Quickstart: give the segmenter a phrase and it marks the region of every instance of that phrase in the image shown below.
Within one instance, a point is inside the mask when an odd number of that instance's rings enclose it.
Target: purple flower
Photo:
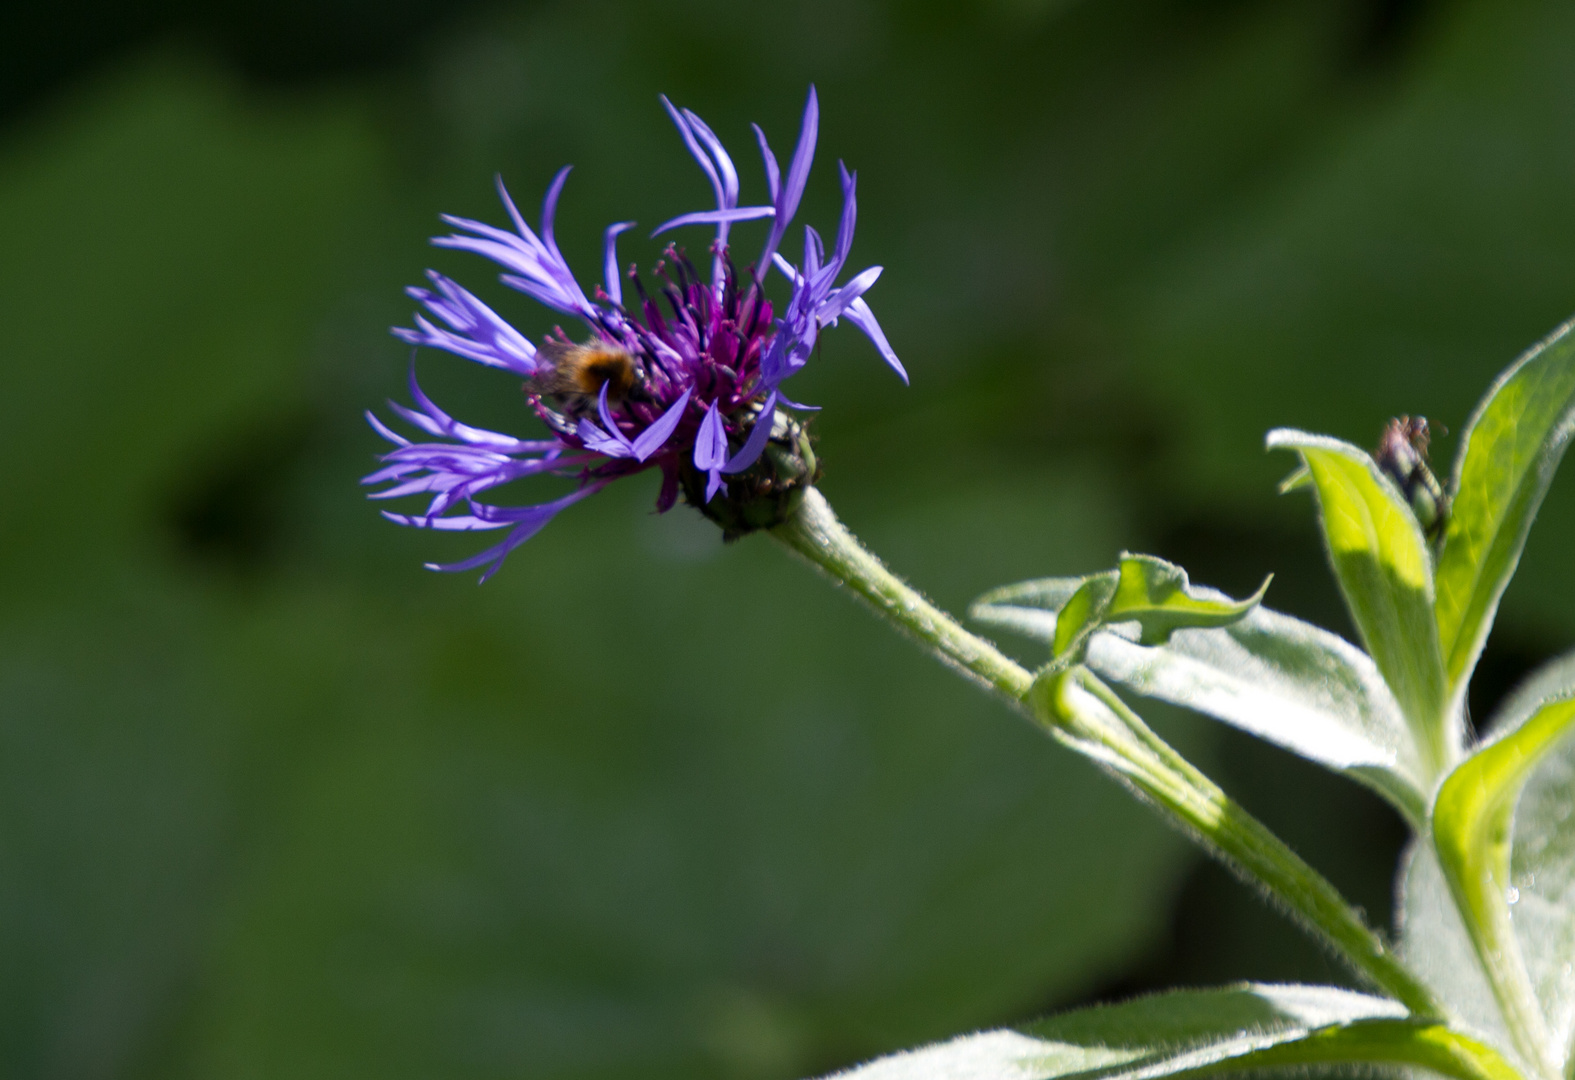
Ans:
[[[839,164],[844,207],[829,259],[818,232],[806,226],[802,266],[793,264],[778,252],[807,184],[818,128],[818,103],[811,87],[799,139],[784,177],[761,129],[754,127],[767,178],[768,204],[740,207],[738,173],[719,139],[695,113],[661,101],[714,190],[716,207],[673,217],[651,235],[694,224],[714,226],[708,281],[675,245],[654,266],[655,298],[632,267],[627,275],[639,298],[625,307],[615,244],[634,222],[614,223],[604,233],[603,282],[587,296],[557,248],[552,222],[570,168],[560,170],[546,192],[539,233],[530,228],[499,180],[498,189],[514,231],[447,215],[442,219],[458,231],[432,243],[482,255],[505,268],[500,280],[588,329],[588,339],[576,343],[562,329],[534,344],[474,295],[440,273],[427,272],[433,287],[407,290],[426,309],[393,334],[413,345],[440,349],[524,379],[528,405],[545,425],[547,437],[527,440],[464,425],[448,416],[420,390],[412,365],[409,387],[416,409],[390,403],[395,413],[433,440],[413,443],[368,414],[372,426],[395,446],[363,484],[388,484],[372,498],[430,495],[424,513],[384,515],[401,524],[441,530],[508,530],[503,541],[460,563],[427,565],[450,572],[486,566],[482,581],[561,510],[621,477],[655,467],[664,475],[656,509],[671,509],[680,492],[736,534],[774,520],[750,509],[750,500],[781,499],[788,487],[813,481],[813,456],[802,428],[778,407],[805,409],[782,394],[781,385],[806,365],[820,330],[844,317],[864,332],[905,383],[908,378],[863,296],[882,271],[874,266],[836,286],[851,249],[856,215],[856,177]],[[574,478],[575,490],[559,499],[523,506],[499,506],[478,500],[489,489],[542,472]],[[768,218],[772,221],[760,259],[740,275],[729,256],[728,237],[734,223]],[[779,317],[765,294],[767,272],[774,266],[787,278],[789,295]],[[806,475],[786,481],[764,455],[769,443],[778,443]]]

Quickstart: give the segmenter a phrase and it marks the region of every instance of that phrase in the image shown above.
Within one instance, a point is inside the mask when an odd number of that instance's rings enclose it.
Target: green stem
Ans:
[[[819,492],[811,486],[789,519],[772,530],[772,535],[857,595],[900,630],[976,682],[996,692],[1067,745],[1088,756],[1132,786],[1215,855],[1251,878],[1330,942],[1358,972],[1423,1018],[1441,1014],[1431,994],[1386,948],[1380,938],[1326,880],[1162,740],[1085,669],[1076,669],[1076,679],[1057,679],[1058,708],[1047,709],[1038,700],[1035,677],[987,641],[971,633],[886,568],[840,522]]]
[[[891,572],[846,529],[817,489],[808,487],[802,501],[786,522],[771,530],[773,536],[826,572],[835,582],[851,589],[903,632],[925,646],[946,663],[988,689],[997,691],[1021,708],[1034,677],[989,642],[965,630],[956,621]]]
[[[1093,701],[1082,700],[1065,685],[1054,691],[1056,712],[1067,730],[1108,750],[1112,768],[1153,802],[1179,820],[1194,838],[1288,906],[1297,918],[1332,943],[1354,967],[1421,1017],[1439,1016],[1441,1010],[1429,990],[1387,947],[1382,939],[1332,885],[1264,825],[1227,796],[1216,784],[1156,735],[1118,695],[1086,668],[1076,667],[1068,674],[1071,684],[1091,696]]]

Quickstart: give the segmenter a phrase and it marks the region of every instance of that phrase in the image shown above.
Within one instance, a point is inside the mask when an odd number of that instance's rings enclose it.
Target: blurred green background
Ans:
[[[832,333],[795,395],[819,403],[827,495],[870,544],[947,606],[1015,578],[1103,569],[1124,546],[1181,560],[1199,581],[1238,591],[1277,571],[1269,602],[1346,633],[1304,499],[1272,494],[1290,463],[1261,452],[1264,430],[1290,424],[1372,444],[1388,415],[1422,412],[1456,431],[1493,374],[1575,309],[1575,7],[1552,0],[997,0],[973,4],[809,0],[761,7],[714,2],[138,4],[59,0],[0,13],[0,457],[0,1073],[10,1077],[719,1077],[764,1080],[824,1072],[893,1048],[1166,984],[1250,977],[1343,979],[1328,960],[1091,770],[931,663],[759,537],[727,547],[689,510],[653,517],[654,476],[623,483],[562,516],[485,587],[419,568],[480,545],[386,525],[355,487],[381,445],[358,413],[402,392],[407,352],[385,332],[410,316],[401,288],[435,265],[475,287],[534,335],[553,320],[490,281],[488,264],[428,248],[440,210],[496,220],[495,171],[532,207],[556,167],[576,163],[557,230],[570,261],[594,278],[603,224],[632,216],[648,226],[709,198],[655,96],[691,106],[734,148],[749,199],[763,190],[746,122],[758,120],[787,154],[807,83],[819,85],[824,121],[806,220],[833,221],[836,158],[861,171],[856,264],[887,267],[870,299],[914,379],[904,390],[855,331]],[[1165,714],[1154,719],[1383,921],[1401,826],[1367,795],[1203,721]],[[1556,483],[1484,666],[1476,711],[1575,633],[1575,492]],[[519,429],[518,391],[507,378],[434,353],[420,360],[426,386],[462,418]],[[649,266],[657,245],[629,238],[621,253]]]

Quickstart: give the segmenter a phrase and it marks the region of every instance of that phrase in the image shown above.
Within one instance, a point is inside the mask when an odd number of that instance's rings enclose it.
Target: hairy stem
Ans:
[[[993,644],[973,634],[891,572],[843,526],[819,492],[811,486],[789,520],[773,529],[771,534],[870,605],[880,615],[942,660],[1048,729],[1061,742],[1091,758],[1133,788],[1208,850],[1254,881],[1332,945],[1356,971],[1422,1017],[1438,1016],[1441,1010],[1427,989],[1385,946],[1381,938],[1331,884],[1142,723],[1119,699],[1083,668],[1049,688],[1055,701],[1040,701],[1046,684],[999,651]]]
[[[818,489],[808,487],[800,505],[785,523],[771,530],[773,536],[828,574],[835,582],[850,589],[899,629],[975,682],[1021,706],[1034,677],[990,642],[965,630],[952,618],[891,572],[842,524]]]
[[[1204,846],[1290,909],[1292,916],[1328,940],[1357,969],[1420,1016],[1437,1016],[1440,1009],[1430,993],[1329,881],[1302,860],[1268,828],[1233,801],[1217,785],[1155,734],[1110,688],[1084,667],[1072,670],[1067,684],[1054,691],[1055,711],[1064,729],[1105,749],[1111,756],[1110,768],[1178,822]],[[1087,693],[1092,701],[1066,691],[1073,686]]]

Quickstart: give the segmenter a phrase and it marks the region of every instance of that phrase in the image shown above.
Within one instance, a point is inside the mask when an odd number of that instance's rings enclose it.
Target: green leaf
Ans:
[[[1267,446],[1298,451],[1308,468],[1317,492],[1325,541],[1336,576],[1362,640],[1395,695],[1421,749],[1428,780],[1448,766],[1459,738],[1453,713],[1446,713],[1445,677],[1433,607],[1433,573],[1430,553],[1421,529],[1405,499],[1364,450],[1341,441],[1280,428],[1268,434]]]
[[[1368,1020],[1315,1032],[1302,1041],[1269,1047],[1231,1065],[1254,1070],[1315,1065],[1409,1065],[1447,1076],[1477,1080],[1523,1080],[1521,1074],[1492,1047],[1444,1025],[1410,1021]]]
[[[1484,398],[1464,429],[1451,488],[1453,501],[1436,574],[1436,618],[1452,695],[1462,695],[1491,627],[1500,599],[1515,571],[1532,524],[1575,427],[1575,337],[1568,322],[1505,370]]]
[[[1052,654],[1055,659],[1078,660],[1088,640],[1105,622],[1120,583],[1119,571],[1111,571],[1089,577],[1069,599],[1058,616],[1052,644]]]
[[[1145,645],[1165,644],[1175,630],[1186,628],[1214,628],[1226,626],[1239,620],[1260,603],[1272,579],[1268,577],[1253,595],[1243,601],[1232,601],[1212,591],[1192,589],[1184,569],[1152,556],[1124,554],[1120,561],[1118,586],[1110,604],[1106,618],[1109,623],[1136,619],[1140,627],[1139,643]]]
[[[1259,604],[1272,578],[1272,574],[1252,597],[1237,602],[1214,590],[1194,588],[1183,568],[1152,556],[1122,553],[1118,569],[1080,578],[1044,579],[996,589],[979,598],[969,610],[974,618],[1019,630],[1029,636],[1050,642],[1054,658],[1079,659],[1092,635],[1107,624],[1137,623],[1139,641],[1146,645],[1163,644],[1179,629],[1224,627],[1238,621]]]
[[[1147,648],[1112,630],[1101,631],[1089,641],[1084,662],[1098,674],[1137,693],[1197,710],[1370,786],[1394,804],[1419,829],[1427,820],[1418,753],[1402,712],[1370,657],[1338,636],[1260,605],[1226,628],[1176,631],[1167,644]],[[1054,639],[1058,610],[1086,579],[1030,581],[990,592],[971,608],[973,618],[1047,642]]]
[[[1219,989],[1174,991],[1119,1004],[1076,1010],[1015,1030],[997,1030],[883,1058],[838,1075],[839,1080],[1039,1080],[1098,1076],[1107,1080],[1182,1075],[1199,1076],[1295,1065],[1393,1063],[1416,1065],[1463,1080],[1517,1080],[1516,1074],[1488,1048],[1441,1026],[1406,1020],[1404,1010],[1393,1001],[1330,987],[1291,985],[1240,984]]]
[[[1444,876],[1460,909],[1467,915],[1466,926],[1515,1043],[1527,1060],[1551,1075],[1563,1061],[1563,1047],[1555,1047],[1512,923],[1509,902],[1520,898],[1511,881],[1512,820],[1522,788],[1540,761],[1557,746],[1575,721],[1575,698],[1567,687],[1563,696],[1544,701],[1516,725],[1479,749],[1448,776],[1439,790],[1433,813],[1433,841]],[[1547,947],[1544,941],[1527,941],[1534,951]],[[1568,814],[1567,790],[1562,813]]]
[[[1215,631],[1182,631],[1168,645],[1147,649],[1114,634],[1101,634],[1089,648],[1087,663],[1097,672],[1139,694],[1196,709],[1361,782],[1383,795],[1417,827],[1426,819],[1426,802],[1417,750],[1400,709],[1369,657],[1336,636],[1280,613],[1260,608],[1233,626]]]
[[[1531,985],[1546,1018],[1554,1047],[1562,1049],[1567,1069],[1575,1032],[1575,815],[1571,811],[1571,792],[1575,790],[1575,740],[1565,738],[1545,754],[1527,778],[1514,812],[1508,891],[1513,925]],[[1575,656],[1574,652],[1544,665],[1500,706],[1488,728],[1496,738],[1520,730],[1547,707],[1575,695]]]
[[[1554,1046],[1563,1052],[1562,1068],[1569,1070],[1575,1033],[1575,814],[1571,814],[1571,792],[1575,790],[1575,740],[1566,739],[1543,759],[1524,787],[1515,813],[1510,879],[1512,921],[1533,990],[1541,1006]]]
[[[1432,988],[1456,1024],[1500,1045],[1508,1045],[1509,1033],[1439,863],[1429,834],[1416,837],[1403,857],[1400,876],[1397,948],[1406,964]]]

